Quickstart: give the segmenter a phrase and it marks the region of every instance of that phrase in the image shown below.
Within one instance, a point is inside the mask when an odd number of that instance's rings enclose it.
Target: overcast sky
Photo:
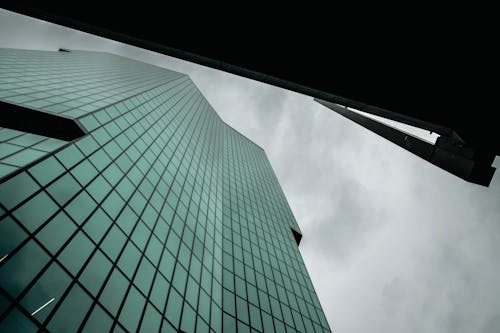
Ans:
[[[265,149],[303,234],[300,249],[325,313],[333,330],[338,333],[395,332],[468,332],[491,333],[500,331],[500,178],[498,171],[488,188],[468,183],[422,160],[316,103],[309,97],[247,79],[16,14],[0,9],[0,47],[56,50],[60,47],[111,52],[188,74],[221,117],[229,124]],[[498,157],[494,166],[500,167]]]

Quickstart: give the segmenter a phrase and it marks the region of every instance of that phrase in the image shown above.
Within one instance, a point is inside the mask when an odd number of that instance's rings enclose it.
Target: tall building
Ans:
[[[51,332],[176,332],[330,332],[329,327],[299,252],[300,231],[264,151],[221,120],[187,75],[106,53],[61,50],[57,52],[1,49],[0,57],[0,221],[0,332],[33,332],[46,329]]]

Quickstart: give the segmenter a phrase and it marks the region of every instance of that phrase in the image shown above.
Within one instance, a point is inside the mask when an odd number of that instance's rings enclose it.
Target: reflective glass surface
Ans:
[[[329,328],[291,231],[299,229],[264,151],[255,144],[222,121],[190,79],[183,74],[109,54],[79,51],[53,52],[3,49],[0,53],[0,100],[76,119],[89,133],[85,136],[58,146],[48,144],[51,139],[0,128],[0,330],[29,332],[44,328],[52,332],[101,331],[138,332],[195,332],[330,332]],[[30,159],[16,154],[29,149],[38,151]]]

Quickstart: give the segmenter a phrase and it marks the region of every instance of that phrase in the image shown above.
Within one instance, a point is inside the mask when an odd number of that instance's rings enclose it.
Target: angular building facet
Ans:
[[[0,332],[177,332],[330,332],[329,327],[299,252],[300,231],[264,151],[258,146],[223,122],[187,75],[110,54],[84,51],[59,52],[1,49],[0,55],[0,210]]]

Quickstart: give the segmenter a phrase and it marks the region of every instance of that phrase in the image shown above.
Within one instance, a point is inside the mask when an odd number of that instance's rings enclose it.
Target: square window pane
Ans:
[[[143,258],[138,269],[135,277],[134,282],[139,288],[143,293],[147,295],[151,286],[155,271],[155,269],[147,259],[143,257]]]
[[[97,203],[101,202],[104,197],[111,191],[111,187],[103,177],[99,175],[99,176],[94,179],[86,189],[87,191]]]
[[[109,196],[105,199],[101,206],[109,215],[113,220],[115,219],[120,211],[123,207],[125,203],[121,197],[115,192],[117,191],[112,191]]]
[[[139,262],[141,254],[135,245],[131,242],[127,242],[123,253],[120,258],[118,262],[118,267],[120,267],[127,277],[132,278],[135,271]]]
[[[55,333],[59,332],[63,333],[68,332],[76,332],[87,312],[92,302],[91,298],[77,285],[75,284],[65,299],[53,318],[49,321],[48,327],[50,331]]]
[[[40,278],[21,301],[21,303],[28,311],[33,312],[35,311],[53,299],[53,301],[44,307],[33,316],[41,322],[43,322],[48,315],[52,310],[54,306],[60,299],[71,281],[71,279],[57,263],[53,262],[47,270]]]
[[[101,245],[101,249],[114,261],[115,261],[122,248],[126,241],[126,238],[122,231],[117,227],[113,226]]]
[[[30,283],[48,261],[49,257],[43,249],[33,240],[23,246],[16,254],[9,258],[0,268],[0,285],[15,298],[29,283]]]
[[[79,161],[84,157],[83,155],[75,145],[70,145],[65,149],[61,151],[56,154],[57,159],[67,168],[69,168],[76,164]]]
[[[172,288],[171,287],[169,296],[167,302],[166,312],[166,316],[177,328],[179,325],[180,320],[182,305],[183,303],[181,295],[174,289]]]
[[[88,193],[82,190],[65,208],[66,212],[79,224],[83,223],[86,218],[90,215],[97,205],[94,200],[90,197]]]
[[[196,313],[192,307],[187,303],[184,303],[184,308],[182,316],[181,326],[181,330],[185,331],[186,332],[194,332],[196,319]]]
[[[73,169],[71,171],[72,175],[84,186],[88,184],[90,180],[94,178],[97,174],[97,170],[95,169],[91,163],[86,160],[84,160]]]
[[[38,185],[33,180],[27,173],[23,172],[8,180],[0,185],[0,202],[9,209],[10,209],[39,189]]]
[[[42,185],[44,186],[61,174],[65,171],[64,167],[53,157],[50,157],[38,163],[34,166],[29,169],[29,173]]]
[[[97,294],[101,287],[112,266],[111,262],[98,250],[94,254],[92,258],[87,265],[85,269],[79,278],[79,281],[95,296]]]
[[[6,319],[0,322],[0,332],[19,333],[32,333],[39,332],[38,328],[22,313],[18,309],[14,309],[7,317]]]
[[[130,332],[136,332],[139,322],[144,306],[146,300],[139,292],[136,288],[132,287],[129,292],[126,300],[122,309],[119,320]]]
[[[123,275],[119,271],[115,269],[112,273],[110,278],[106,284],[106,286],[103,292],[100,297],[100,302],[110,311],[112,315],[116,315],[119,307],[125,295],[126,290],[129,283]]]
[[[160,314],[154,307],[149,304],[148,305],[145,312],[143,320],[141,325],[140,332],[145,333],[155,332],[159,332],[160,325],[161,321],[162,318]]]
[[[143,251],[146,245],[147,240],[151,232],[144,224],[145,223],[138,223],[135,230],[134,231],[131,238],[134,243],[138,246],[141,251]]]
[[[47,190],[57,202],[61,205],[63,205],[75,195],[79,191],[81,187],[70,174],[66,174],[60,178],[54,183],[47,188]]]
[[[97,304],[94,308],[88,320],[87,321],[83,330],[84,333],[108,332],[110,329],[113,321],[111,317],[102,309],[100,305]]]
[[[76,275],[93,250],[95,246],[83,233],[79,232],[75,236],[59,256],[58,259],[73,275]]]
[[[152,261],[154,265],[157,265],[163,248],[163,246],[158,240],[156,237],[152,236],[148,244],[146,252],[146,256]]]
[[[112,222],[109,218],[101,209],[97,209],[94,213],[84,225],[83,229],[90,237],[95,243],[99,243],[102,238]]]
[[[14,220],[7,216],[0,221],[0,258],[8,254],[24,240],[28,236],[23,230]]]
[[[14,212],[14,216],[30,231],[32,232],[42,224],[47,218],[53,214],[58,210],[58,206],[54,203],[46,193],[42,191],[19,208]],[[36,211],[36,214],[32,213]]]
[[[157,274],[154,283],[152,291],[149,300],[161,310],[163,311],[168,293],[169,288],[170,286],[166,280],[159,274]]]

